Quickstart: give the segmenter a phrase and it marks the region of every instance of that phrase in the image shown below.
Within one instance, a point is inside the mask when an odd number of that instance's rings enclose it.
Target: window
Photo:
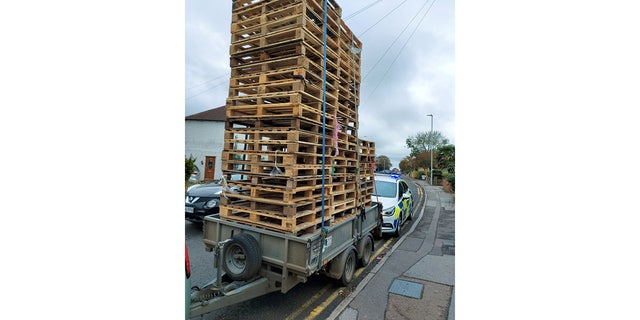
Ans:
[[[376,180],[375,182],[375,186],[374,195],[380,196],[381,197],[385,197],[392,198],[395,196],[396,192],[396,183],[394,182]]]

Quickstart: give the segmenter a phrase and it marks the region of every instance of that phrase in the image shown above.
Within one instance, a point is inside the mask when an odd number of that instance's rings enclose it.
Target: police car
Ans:
[[[384,175],[376,174],[374,177],[375,182],[374,189],[374,193],[372,196],[372,201],[381,203],[383,208],[382,213],[383,220],[381,229],[383,234],[392,234],[398,237],[401,235],[401,226],[407,220],[412,220],[413,216],[413,196],[406,181],[401,178],[398,174],[390,174]]]

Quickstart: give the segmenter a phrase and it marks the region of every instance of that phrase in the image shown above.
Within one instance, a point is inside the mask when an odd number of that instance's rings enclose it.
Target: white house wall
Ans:
[[[222,176],[222,165],[221,161],[223,146],[225,121],[211,121],[189,120],[185,120],[185,157],[187,158],[191,156],[196,157],[195,163],[200,172],[198,179],[202,180],[204,176],[204,162],[206,156],[216,156],[214,178],[219,180]]]

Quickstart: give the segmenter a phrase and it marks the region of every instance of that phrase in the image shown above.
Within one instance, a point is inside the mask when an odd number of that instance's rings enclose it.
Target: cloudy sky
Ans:
[[[428,114],[433,114],[433,128],[455,144],[454,86],[454,0],[406,0],[402,1],[374,0],[346,1],[337,1],[342,9],[342,17],[363,44],[361,68],[361,87],[359,113],[359,138],[376,142],[376,154],[390,157],[393,166],[398,167],[400,161],[409,154],[405,141],[408,137],[431,129],[431,120]],[[228,94],[230,68],[229,61],[231,1],[187,0],[185,22],[186,63],[185,68],[185,116],[224,105]]]

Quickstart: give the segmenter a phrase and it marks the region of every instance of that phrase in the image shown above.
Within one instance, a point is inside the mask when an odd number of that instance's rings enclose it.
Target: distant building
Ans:
[[[221,161],[221,156],[223,149],[224,136],[226,116],[224,106],[222,106],[185,117],[185,158],[193,157],[196,159],[195,163],[198,173],[198,180],[208,181],[222,178]]]

